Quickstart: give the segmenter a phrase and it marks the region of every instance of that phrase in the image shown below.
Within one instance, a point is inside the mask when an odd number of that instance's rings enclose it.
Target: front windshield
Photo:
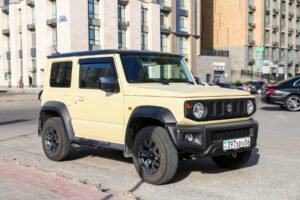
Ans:
[[[175,83],[189,83],[194,84],[191,74],[188,70],[183,58],[179,56],[174,55],[154,54],[125,54],[120,56],[121,58],[126,78],[129,83],[160,83],[164,84]]]

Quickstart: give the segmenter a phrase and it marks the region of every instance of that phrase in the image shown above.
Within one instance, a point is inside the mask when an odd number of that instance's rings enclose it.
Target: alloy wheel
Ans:
[[[292,97],[288,99],[287,105],[289,109],[293,111],[297,111],[300,110],[300,98],[295,96],[296,97]]]
[[[160,154],[159,150],[154,142],[150,140],[146,140],[139,146],[138,153],[138,159],[139,163],[142,168],[148,175],[152,175],[156,173],[158,170],[160,166]]]
[[[45,145],[47,149],[50,153],[55,154],[57,152],[59,144],[57,132],[55,128],[51,127],[50,126],[47,130],[45,137]]]

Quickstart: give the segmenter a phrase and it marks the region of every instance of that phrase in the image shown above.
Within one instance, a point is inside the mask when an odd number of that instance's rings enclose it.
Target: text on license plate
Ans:
[[[223,143],[223,149],[224,151],[233,149],[237,149],[245,147],[250,147],[251,143],[250,137],[245,137],[247,138],[241,138],[228,140],[224,140]]]

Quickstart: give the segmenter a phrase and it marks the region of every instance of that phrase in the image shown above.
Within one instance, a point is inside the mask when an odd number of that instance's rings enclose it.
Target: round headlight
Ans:
[[[247,114],[249,115],[253,113],[254,111],[254,105],[253,101],[249,100],[247,102]]]
[[[199,119],[203,118],[205,113],[205,109],[202,103],[196,103],[193,108],[193,113],[195,117],[195,118]]]

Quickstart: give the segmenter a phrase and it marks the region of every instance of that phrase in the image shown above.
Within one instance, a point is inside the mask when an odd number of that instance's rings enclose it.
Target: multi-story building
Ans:
[[[203,0],[202,3],[202,50],[208,49],[225,50],[229,51],[229,56],[231,60],[232,76],[233,80],[250,79],[269,78],[278,80],[300,74],[300,0],[238,0]]]
[[[43,86],[43,77],[48,55],[67,52],[106,49],[127,49],[175,52],[184,55],[192,70],[196,68],[196,58],[200,51],[200,0],[195,0],[75,0],[0,0],[1,9],[0,18],[0,87],[17,87],[19,80],[22,76],[26,88],[32,80],[33,86]]]

